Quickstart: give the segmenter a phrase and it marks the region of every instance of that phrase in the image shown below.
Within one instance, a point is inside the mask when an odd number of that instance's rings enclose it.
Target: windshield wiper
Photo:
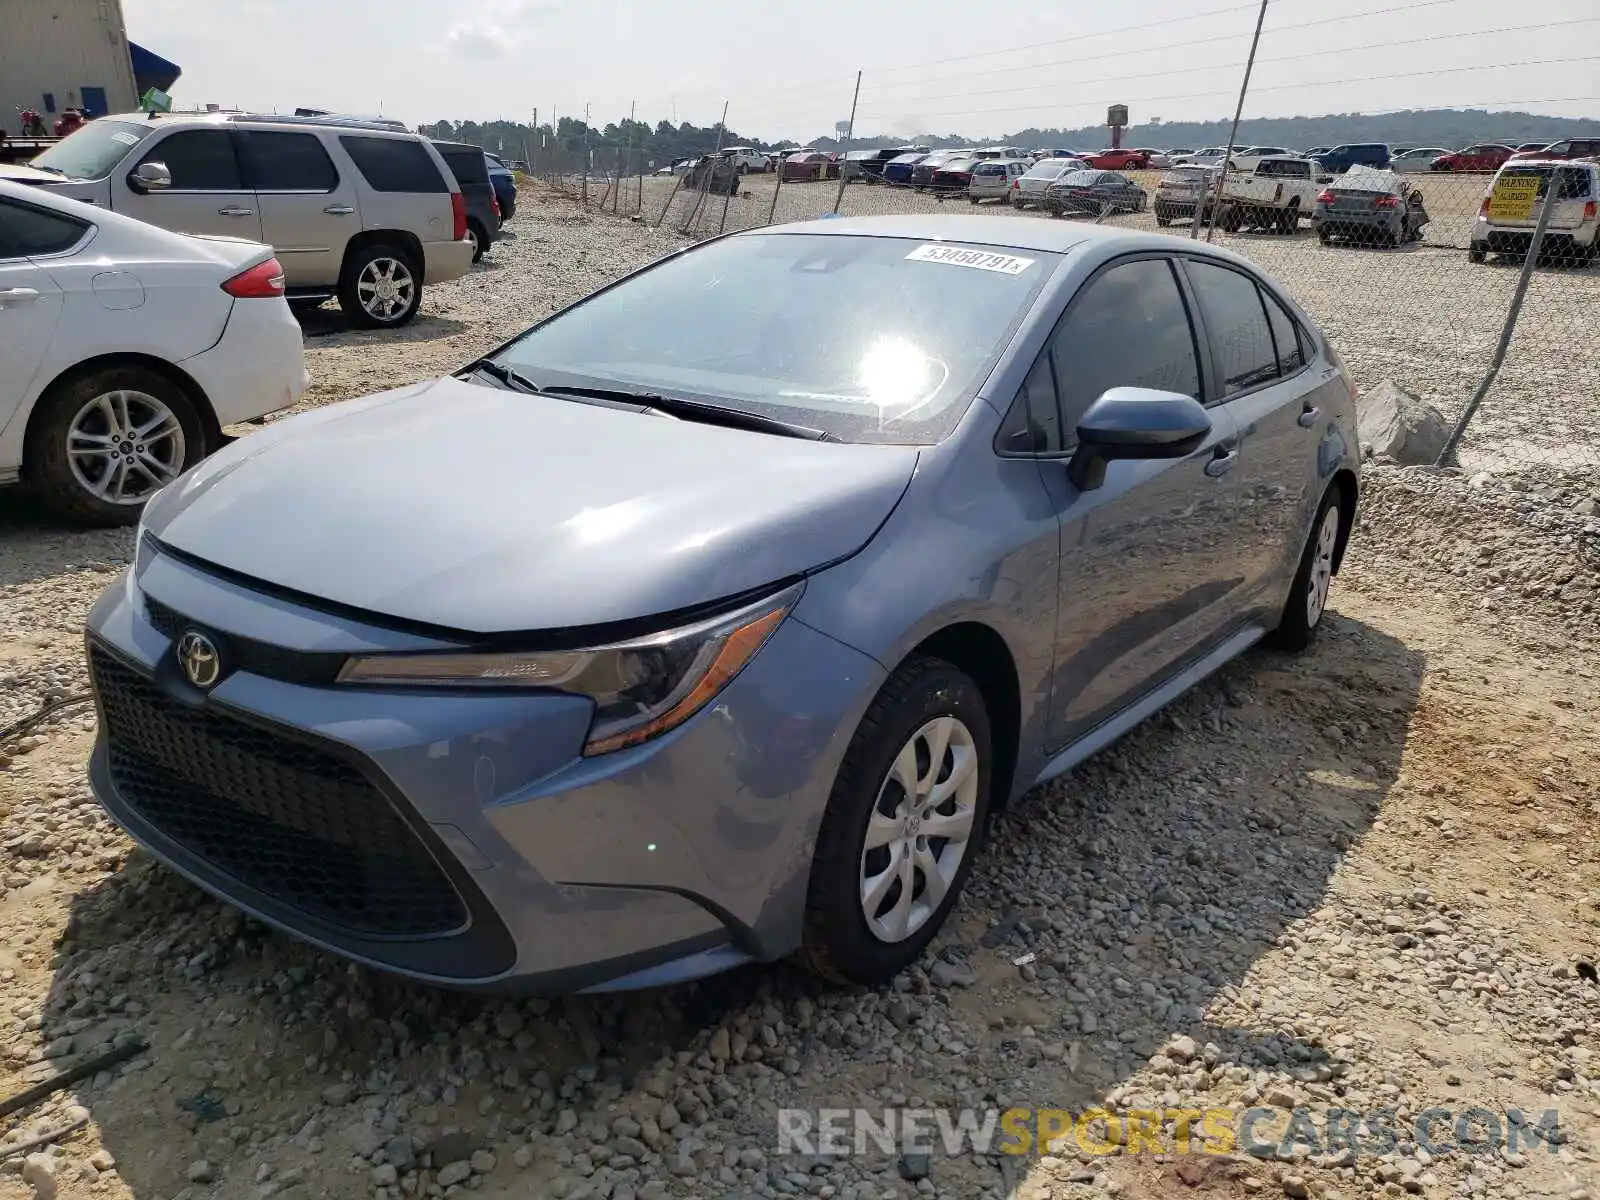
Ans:
[[[35,163],[30,163],[29,165],[36,169],[66,177],[66,172],[59,168],[48,165],[42,165]]]
[[[600,388],[580,386],[548,385],[541,389],[545,394],[561,394],[603,401],[619,402],[638,405],[641,412],[654,412],[692,421],[810,440],[823,441],[837,440],[825,431],[740,409],[663,395],[653,392],[620,388]]]
[[[513,390],[536,394],[543,390],[530,379],[509,367],[489,360],[482,360],[468,368],[469,372],[484,374]]]

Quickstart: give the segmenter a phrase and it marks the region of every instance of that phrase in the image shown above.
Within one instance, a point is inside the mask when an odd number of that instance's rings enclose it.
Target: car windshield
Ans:
[[[153,131],[153,124],[100,119],[91,121],[33,159],[29,165],[76,180],[96,180],[104,177]]]
[[[540,386],[612,387],[650,391],[767,416],[825,431],[841,441],[908,444],[934,443],[951,432],[1058,260],[1055,253],[883,237],[769,232],[729,238],[671,257],[535,327],[494,357]]]

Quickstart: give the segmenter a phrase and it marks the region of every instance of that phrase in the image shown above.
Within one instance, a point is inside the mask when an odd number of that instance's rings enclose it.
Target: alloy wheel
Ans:
[[[370,261],[362,270],[357,281],[357,293],[362,307],[375,321],[388,322],[407,311],[410,306],[416,286],[412,271],[403,261],[392,257],[378,257]]]
[[[66,437],[68,459],[74,479],[86,491],[100,501],[120,505],[139,505],[182,472],[186,459],[186,438],[179,418],[160,398],[132,388],[104,392],[85,403],[69,424]]]
[[[1325,608],[1330,589],[1333,570],[1333,560],[1339,528],[1339,512],[1336,506],[1329,506],[1316,534],[1316,541],[1306,590],[1306,625],[1312,629],[1317,625]]]
[[[978,757],[973,735],[965,723],[953,716],[939,716],[925,723],[903,744],[881,784],[868,821],[860,863],[860,902],[868,927],[881,942],[899,943],[914,935],[940,910],[973,839],[979,780]]]

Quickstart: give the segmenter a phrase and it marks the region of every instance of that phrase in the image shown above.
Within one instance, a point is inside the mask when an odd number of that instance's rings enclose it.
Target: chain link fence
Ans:
[[[1089,221],[1210,242],[1249,259],[1281,284],[1323,326],[1365,394],[1391,387],[1408,418],[1407,461],[1422,459],[1475,474],[1514,475],[1565,498],[1600,495],[1600,273],[1596,236],[1600,164],[1517,160],[1504,167],[1504,148],[1454,154],[1440,146],[1372,155],[1356,146],[1317,157],[1284,147],[1234,147],[1233,170],[1161,162],[1118,172],[1123,201],[1074,205],[1053,214],[1007,178],[996,192],[981,194],[958,176],[930,176],[889,183],[845,155],[803,154],[763,171],[720,170],[707,160],[683,174],[596,177],[558,168],[550,177],[567,192],[694,240],[771,224],[828,217],[964,212],[1031,220]],[[1249,121],[1249,93],[1243,93],[1240,112]]]

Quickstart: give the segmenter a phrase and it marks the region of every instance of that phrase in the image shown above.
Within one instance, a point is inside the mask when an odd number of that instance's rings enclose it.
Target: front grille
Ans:
[[[328,924],[371,937],[434,937],[463,927],[468,915],[460,896],[422,841],[384,796],[352,764],[324,750],[214,710],[189,708],[97,647],[90,648],[90,668],[103,715],[112,781],[123,801],[156,830],[198,860],[273,899]]]
[[[221,635],[212,639],[225,644],[227,668],[300,685],[328,684],[334,682],[346,659],[343,653],[298,651],[231,635]],[[195,624],[174,608],[146,594],[144,598],[146,612],[152,625],[171,641]]]

